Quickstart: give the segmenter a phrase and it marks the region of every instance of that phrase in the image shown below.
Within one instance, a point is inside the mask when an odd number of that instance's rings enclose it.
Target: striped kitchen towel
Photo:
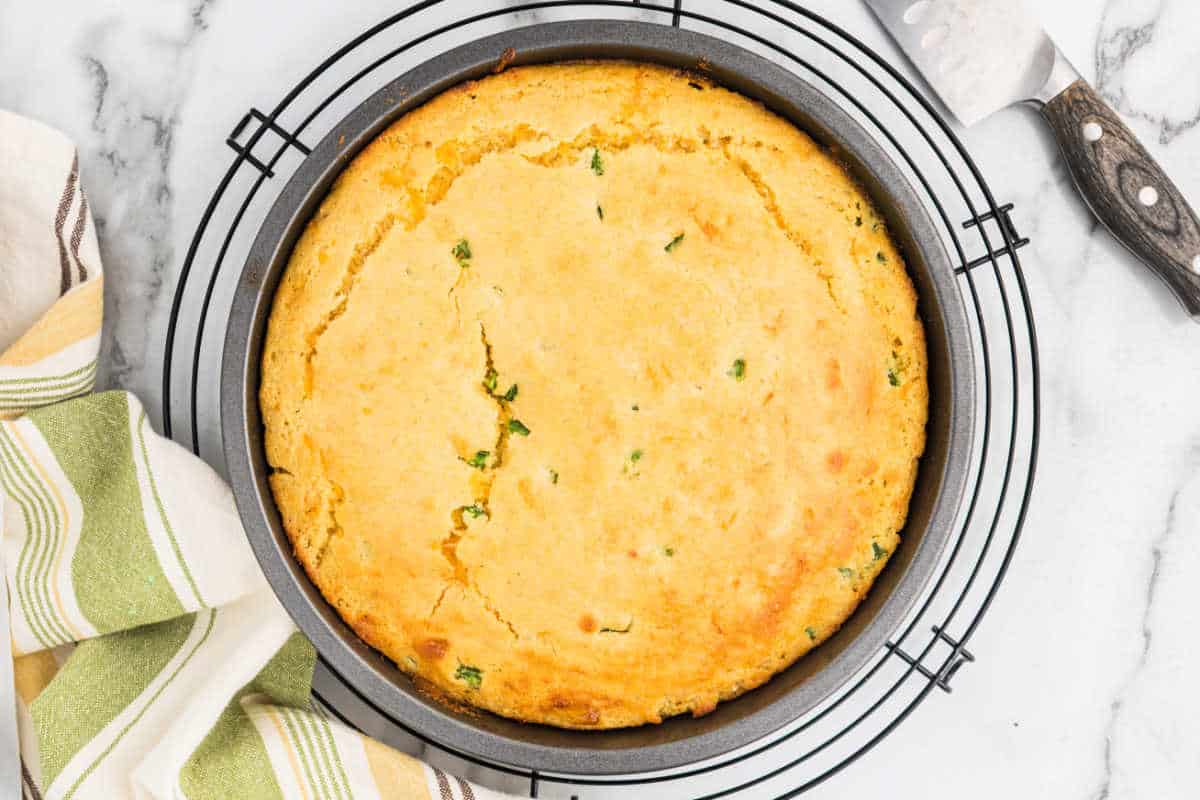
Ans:
[[[501,797],[384,746],[331,719],[310,694],[315,653],[268,589],[244,538],[229,489],[209,467],[185,450],[154,433],[138,400],[123,391],[93,394],[102,318],[102,274],[95,233],[81,185],[74,147],[60,133],[0,110],[0,556],[8,591],[24,796],[28,798],[191,798],[289,798],[478,799]]]

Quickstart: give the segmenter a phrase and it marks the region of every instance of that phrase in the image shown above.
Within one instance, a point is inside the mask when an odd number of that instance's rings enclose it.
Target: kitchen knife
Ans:
[[[950,111],[967,127],[1000,109],[1019,102],[1035,103],[1052,129],[1077,188],[1097,218],[1125,246],[1164,281],[1194,320],[1200,321],[1200,221],[1176,187],[1114,111],[1075,70],[1020,1],[997,0],[865,0]]]

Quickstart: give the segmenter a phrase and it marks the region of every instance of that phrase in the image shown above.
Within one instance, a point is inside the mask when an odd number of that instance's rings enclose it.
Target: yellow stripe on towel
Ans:
[[[0,366],[26,366],[51,356],[80,341],[99,333],[102,321],[103,277],[99,277],[77,287],[58,299],[34,326],[9,347],[0,357]]]
[[[361,740],[369,767],[381,800],[430,800],[423,766],[421,762],[365,736]]]
[[[59,665],[52,650],[43,650],[15,658],[13,663],[15,687],[18,695],[27,707],[40,694],[58,672]]]

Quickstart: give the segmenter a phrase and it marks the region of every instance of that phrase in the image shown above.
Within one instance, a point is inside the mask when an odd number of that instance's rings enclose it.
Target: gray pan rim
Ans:
[[[250,544],[273,591],[328,666],[368,701],[429,740],[478,759],[541,772],[586,775],[650,772],[693,764],[750,744],[793,722],[820,703],[877,655],[926,587],[949,538],[966,485],[975,420],[975,368],[971,334],[952,264],[929,212],[896,164],[858,123],[814,87],[790,71],[740,47],[700,33],[653,23],[599,19],[536,24],[481,38],[426,61],[373,94],[328,133],[287,182],[256,235],[236,288],[225,338],[220,387],[223,448],[235,500]],[[912,509],[901,545],[860,607],[837,634],[763,686],[719,706],[708,718],[675,718],[660,725],[613,731],[568,731],[486,715],[463,715],[423,696],[389,660],[359,640],[316,589],[293,556],[269,488],[258,400],[260,350],[275,288],[295,241],[336,177],[355,155],[399,116],[462,81],[488,74],[507,47],[516,50],[512,65],[599,58],[654,62],[682,68],[702,68],[719,83],[764,102],[833,150],[869,191],[902,249],[918,291],[930,360],[930,434],[913,501],[920,494],[925,524],[914,527]],[[792,687],[785,676],[802,667],[811,674]],[[774,699],[751,702],[776,685]]]

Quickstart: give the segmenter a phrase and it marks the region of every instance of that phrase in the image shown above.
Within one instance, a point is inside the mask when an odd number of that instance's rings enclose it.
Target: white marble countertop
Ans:
[[[1033,112],[1014,108],[961,133],[1001,201],[1015,202],[1015,225],[1034,242],[1022,254],[1040,334],[1044,396],[1040,467],[1028,523],[1004,587],[970,646],[978,660],[956,675],[953,695],[935,694],[873,752],[808,795],[813,797],[1194,798],[1200,786],[1200,702],[1191,684],[1200,670],[1196,578],[1200,563],[1200,327],[1187,320],[1163,288],[1093,222],[1073,192],[1055,149]],[[197,221],[230,156],[223,140],[248,107],[265,107],[335,47],[397,8],[395,1],[263,3],[78,0],[74,2],[0,4],[0,106],[51,123],[75,138],[107,268],[105,372],[107,385],[134,389],[152,410],[159,405],[162,331],[180,263]],[[1116,106],[1194,204],[1200,202],[1200,7],[1194,0],[1067,0],[1041,4],[1045,23],[1076,67]],[[805,2],[894,58],[895,51],[858,1]]]

